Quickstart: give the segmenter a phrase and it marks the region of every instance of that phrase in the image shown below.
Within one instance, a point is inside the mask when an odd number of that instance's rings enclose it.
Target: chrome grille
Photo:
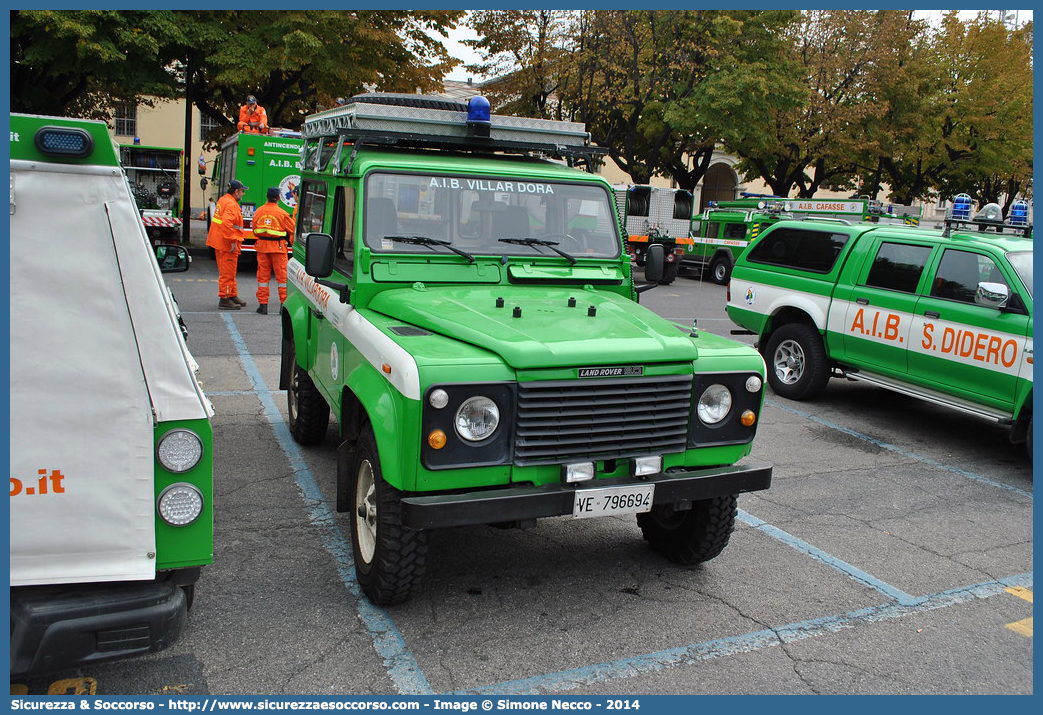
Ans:
[[[691,406],[692,375],[672,375],[629,379],[547,381],[518,384],[518,408],[515,441],[515,464],[524,465],[604,460],[652,454],[676,453],[685,450]]]

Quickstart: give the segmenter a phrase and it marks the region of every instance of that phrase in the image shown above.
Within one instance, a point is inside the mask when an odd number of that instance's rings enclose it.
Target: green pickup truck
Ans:
[[[327,438],[331,410],[339,427],[336,509],[348,515],[357,580],[368,599],[381,605],[403,601],[414,591],[425,567],[428,530],[461,525],[533,526],[538,518],[634,515],[646,541],[668,558],[687,565],[713,559],[725,546],[734,525],[737,494],[769,487],[771,465],[737,462],[750,453],[763,399],[764,360],[748,346],[668,322],[640,305],[623,241],[611,185],[601,177],[569,165],[588,162],[595,150],[580,124],[492,115],[483,97],[465,104],[430,97],[370,93],[305,121],[301,200],[282,323],[282,388],[288,390],[289,431],[300,444],[317,444]],[[651,288],[663,263],[660,246],[648,254]]]
[[[1031,227],[1015,227],[1001,220],[948,222],[942,231],[892,225],[781,221],[763,233],[736,262],[729,286],[727,312],[732,321],[757,337],[767,364],[769,384],[778,395],[792,399],[811,399],[823,391],[832,375],[863,381],[1010,425],[1012,442],[1027,442],[1031,455],[1033,345],[1032,240],[1025,237]]]

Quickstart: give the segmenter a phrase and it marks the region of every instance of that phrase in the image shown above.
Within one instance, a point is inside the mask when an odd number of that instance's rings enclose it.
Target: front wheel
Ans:
[[[404,602],[414,592],[424,571],[427,548],[427,532],[408,529],[400,524],[400,493],[386,482],[383,477],[372,427],[367,423],[363,428],[354,455],[349,491],[351,500],[350,519],[356,578],[363,592],[371,602],[377,605],[390,605]]]
[[[729,541],[737,512],[737,495],[729,495],[694,502],[691,509],[683,511],[675,511],[672,505],[654,506],[651,511],[637,515],[637,522],[645,539],[657,551],[671,561],[685,565],[693,565],[713,559],[721,553]]]
[[[828,360],[821,337],[812,326],[802,323],[790,323],[778,328],[767,342],[765,356],[767,364],[767,380],[777,395],[794,400],[812,399],[823,392],[830,376]]]
[[[287,390],[289,427],[290,432],[296,442],[303,445],[314,445],[322,442],[327,431],[330,414],[329,407],[306,371],[298,365],[293,353],[289,358],[291,363],[289,386]]]
[[[718,285],[725,285],[729,282],[731,271],[731,264],[729,260],[723,256],[719,256],[712,261],[710,268],[711,280]]]

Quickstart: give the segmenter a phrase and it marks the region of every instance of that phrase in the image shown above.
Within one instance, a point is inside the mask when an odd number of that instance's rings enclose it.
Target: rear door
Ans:
[[[932,242],[903,237],[884,236],[874,237],[868,258],[857,274],[853,285],[846,293],[845,319],[839,353],[833,352],[833,358],[853,367],[865,367],[873,371],[903,377],[908,369],[907,355],[914,313],[920,291],[926,280],[926,270],[934,249]]]

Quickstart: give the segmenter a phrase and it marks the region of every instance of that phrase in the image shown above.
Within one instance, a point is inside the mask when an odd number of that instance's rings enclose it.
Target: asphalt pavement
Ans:
[[[1023,447],[1009,445],[1002,427],[866,385],[833,380],[823,398],[807,404],[768,395],[751,458],[775,465],[772,489],[740,496],[738,523],[729,545],[717,559],[697,567],[677,567],[650,550],[631,516],[589,520],[549,519],[528,530],[470,527],[433,532],[420,595],[400,607],[376,608],[363,599],[354,580],[346,517],[332,510],[336,465],[336,422],[321,445],[301,448],[286,429],[286,394],[278,390],[279,316],[255,314],[253,267],[244,261],[237,276],[247,308],[233,312],[217,310],[217,268],[205,253],[205,225],[194,221],[191,271],[167,276],[190,330],[189,343],[215,411],[216,562],[204,570],[185,634],[173,647],[157,654],[11,685],[35,693],[92,688],[97,692],[165,695],[522,694],[1032,694],[1033,472]],[[686,276],[642,295],[642,304],[682,325],[728,336],[732,326],[724,314],[725,288]]]

